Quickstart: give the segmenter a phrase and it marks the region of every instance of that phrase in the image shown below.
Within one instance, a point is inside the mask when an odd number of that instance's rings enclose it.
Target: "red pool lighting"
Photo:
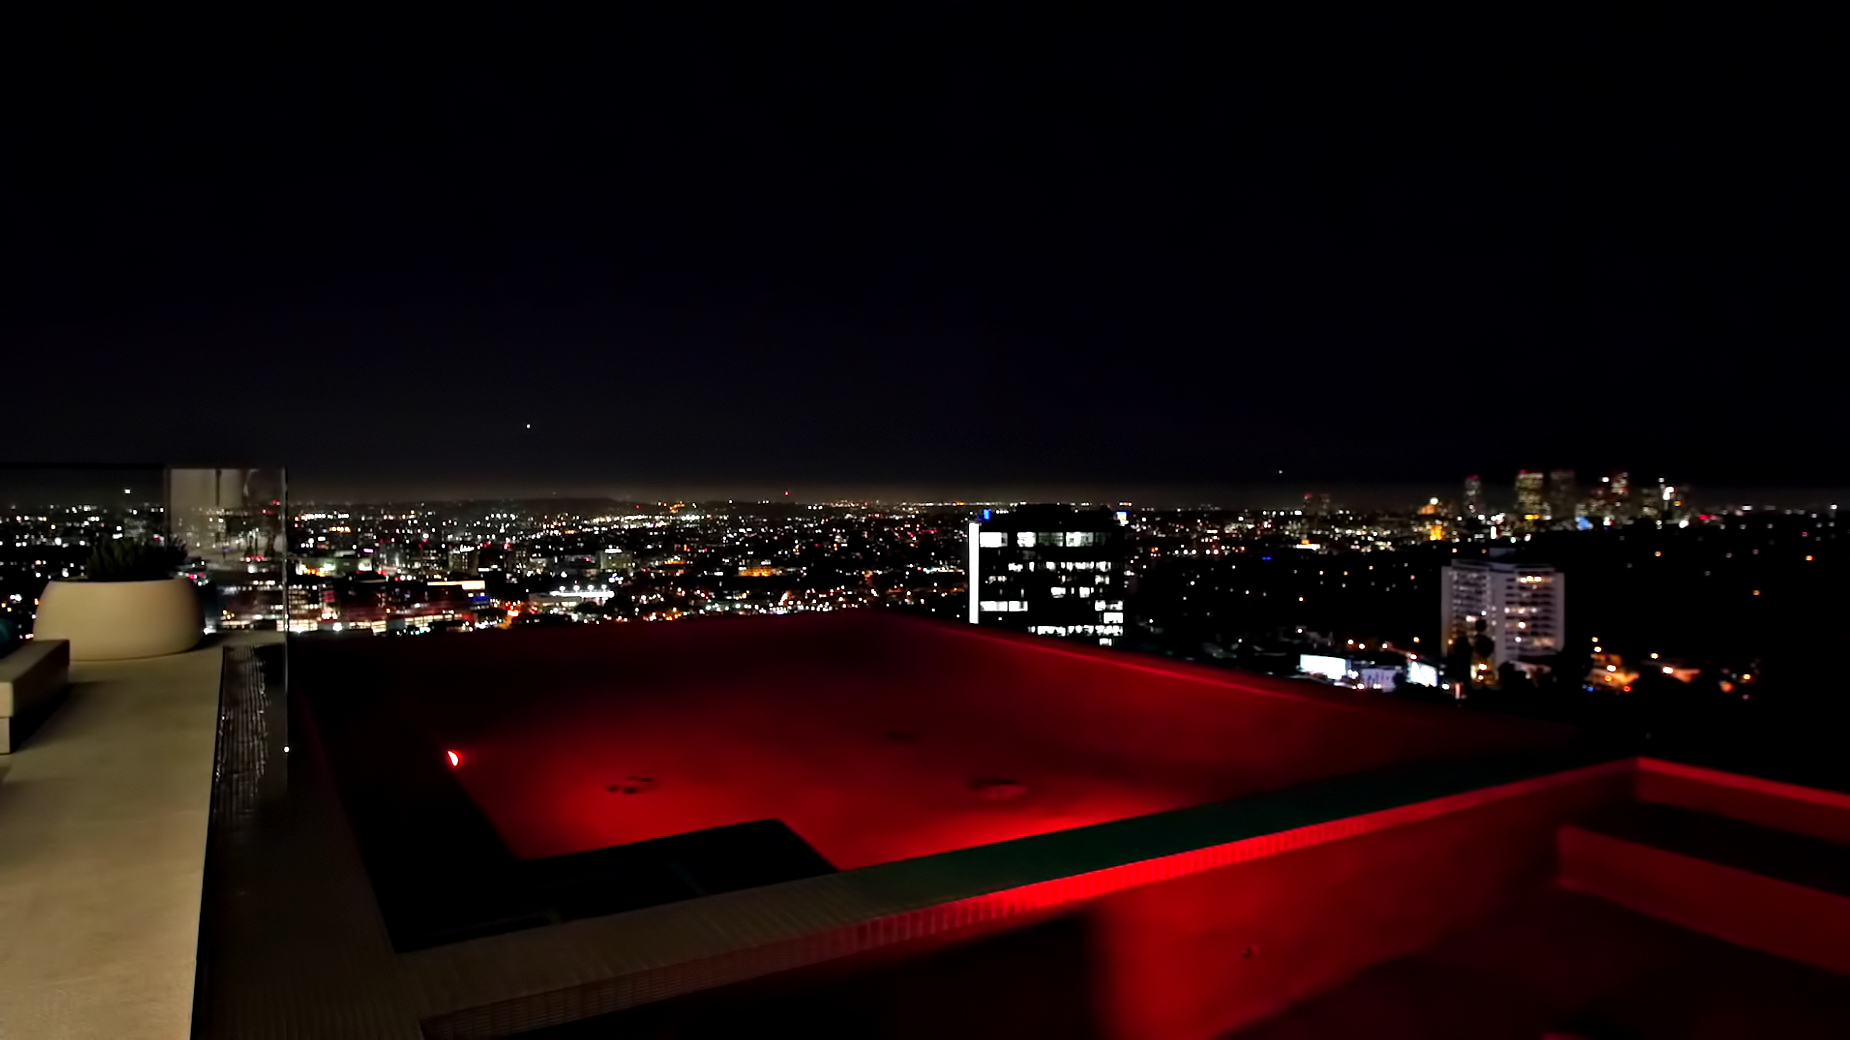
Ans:
[[[838,869],[852,869],[1203,804],[1411,759],[1537,744],[1557,731],[1374,698],[1360,701],[1327,688],[865,611],[798,618],[724,620],[679,626],[606,626],[512,633],[505,639],[328,646],[324,653],[346,696],[367,707],[352,733],[376,732],[375,710],[439,749],[487,745],[496,753],[455,776],[469,799],[517,860],[543,859],[760,820],[780,820]]]
[[[580,1020],[639,1035],[833,1029],[856,1035],[1069,1035],[1125,1040],[1350,1036],[1362,1022],[1379,1035],[1542,1035],[1584,1021],[1584,1033],[1662,1020],[1667,1034],[1761,1020],[1741,1035],[1844,1035],[1850,927],[1837,869],[1850,836],[1850,796],[1647,759],[1605,759],[1554,726],[880,612],[626,626],[560,626],[460,640],[305,641],[290,663],[320,750],[297,768],[331,770],[377,897],[350,909],[380,968],[422,979],[427,1000],[395,1010],[409,1035],[486,1038]],[[291,876],[277,871],[277,900],[299,899]],[[485,756],[461,774],[459,743]],[[377,921],[391,928],[392,954],[377,948]],[[342,998],[357,1009],[378,998],[358,990]]]

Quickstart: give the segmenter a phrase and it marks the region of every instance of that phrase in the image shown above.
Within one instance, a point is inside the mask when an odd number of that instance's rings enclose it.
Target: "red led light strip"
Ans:
[[[1663,760],[1642,757],[1636,760],[1639,770],[1691,780],[1722,787],[1736,788],[1785,800],[1814,804],[1835,809],[1850,811],[1850,794],[1813,788]]]
[[[1082,902],[1118,891],[1411,824],[1513,798],[1634,771],[1638,760],[1623,759],[1509,783],[999,891],[813,932],[712,956],[628,973],[580,987],[492,1004],[426,1019],[426,1035],[443,1040],[496,1037],[616,1011],[897,944]],[[778,915],[787,919],[806,916],[795,906]]]
[[[863,949],[1040,911],[1131,888],[1419,822],[1500,801],[1632,770],[1632,760],[1620,760],[1374,812],[1001,891],[858,925],[876,939]]]

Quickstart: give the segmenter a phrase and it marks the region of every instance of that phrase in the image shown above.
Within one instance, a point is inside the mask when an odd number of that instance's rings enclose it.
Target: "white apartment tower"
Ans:
[[[1475,638],[1478,621],[1485,621],[1484,633],[1491,641],[1493,666],[1553,655],[1563,649],[1565,625],[1565,576],[1550,565],[1493,559],[1486,561],[1460,561],[1442,569],[1442,646],[1449,648],[1457,638]]]

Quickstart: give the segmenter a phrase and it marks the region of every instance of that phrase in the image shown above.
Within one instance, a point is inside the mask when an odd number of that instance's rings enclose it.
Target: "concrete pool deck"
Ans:
[[[177,656],[136,660],[75,663],[66,700],[0,769],[0,991],[0,1036],[45,1038],[190,1036],[201,895],[211,803],[224,639]],[[233,640],[265,639],[249,633]]]

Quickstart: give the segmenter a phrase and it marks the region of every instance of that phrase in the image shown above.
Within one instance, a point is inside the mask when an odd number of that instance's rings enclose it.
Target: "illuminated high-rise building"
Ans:
[[[1547,479],[1547,505],[1550,518],[1556,521],[1571,520],[1575,514],[1575,507],[1578,500],[1578,491],[1575,470],[1558,468],[1549,472]]]
[[[982,519],[970,523],[968,553],[968,621],[1038,634],[1077,638],[1107,646],[1119,642],[1126,632],[1126,602],[1129,594],[1127,513],[1056,506],[1027,506],[1009,510],[983,510]]]
[[[1547,511],[1544,474],[1538,471],[1521,470],[1515,480],[1516,504],[1516,513],[1519,520],[1529,524],[1546,519]]]
[[[473,576],[480,573],[480,551],[478,547],[468,546],[457,546],[448,551],[448,570],[452,573]]]
[[[1694,511],[1691,488],[1688,484],[1680,483],[1674,486],[1666,486],[1663,490],[1664,501],[1663,514],[1664,519],[1670,521],[1683,521],[1688,519]]]
[[[1475,474],[1466,477],[1464,483],[1463,515],[1472,518],[1484,518],[1487,514],[1481,477]]]
[[[1587,517],[1600,519],[1608,524],[1626,522],[1639,516],[1639,504],[1632,492],[1628,473],[1620,471],[1604,477],[1591,490],[1587,498],[1585,510]]]
[[[1620,471],[1611,475],[1607,489],[1609,513],[1613,518],[1623,521],[1636,517],[1636,504],[1633,500],[1628,472]]]
[[[1442,646],[1451,647],[1458,639],[1475,640],[1480,633],[1491,642],[1488,663],[1491,668],[1555,654],[1562,648],[1565,628],[1565,576],[1550,565],[1495,559],[1486,561],[1462,560],[1442,569]]]
[[[636,568],[636,560],[633,553],[619,548],[604,548],[599,550],[597,557],[597,566],[599,573],[610,575],[626,575],[634,572]]]
[[[1582,514],[1591,519],[1610,522],[1612,518],[1611,491],[1610,476],[1605,476],[1591,486],[1582,507]]]
[[[1688,487],[1671,485],[1663,478],[1659,478],[1655,485],[1642,490],[1638,498],[1637,513],[1644,519],[1662,522],[1674,522],[1688,516]]]

